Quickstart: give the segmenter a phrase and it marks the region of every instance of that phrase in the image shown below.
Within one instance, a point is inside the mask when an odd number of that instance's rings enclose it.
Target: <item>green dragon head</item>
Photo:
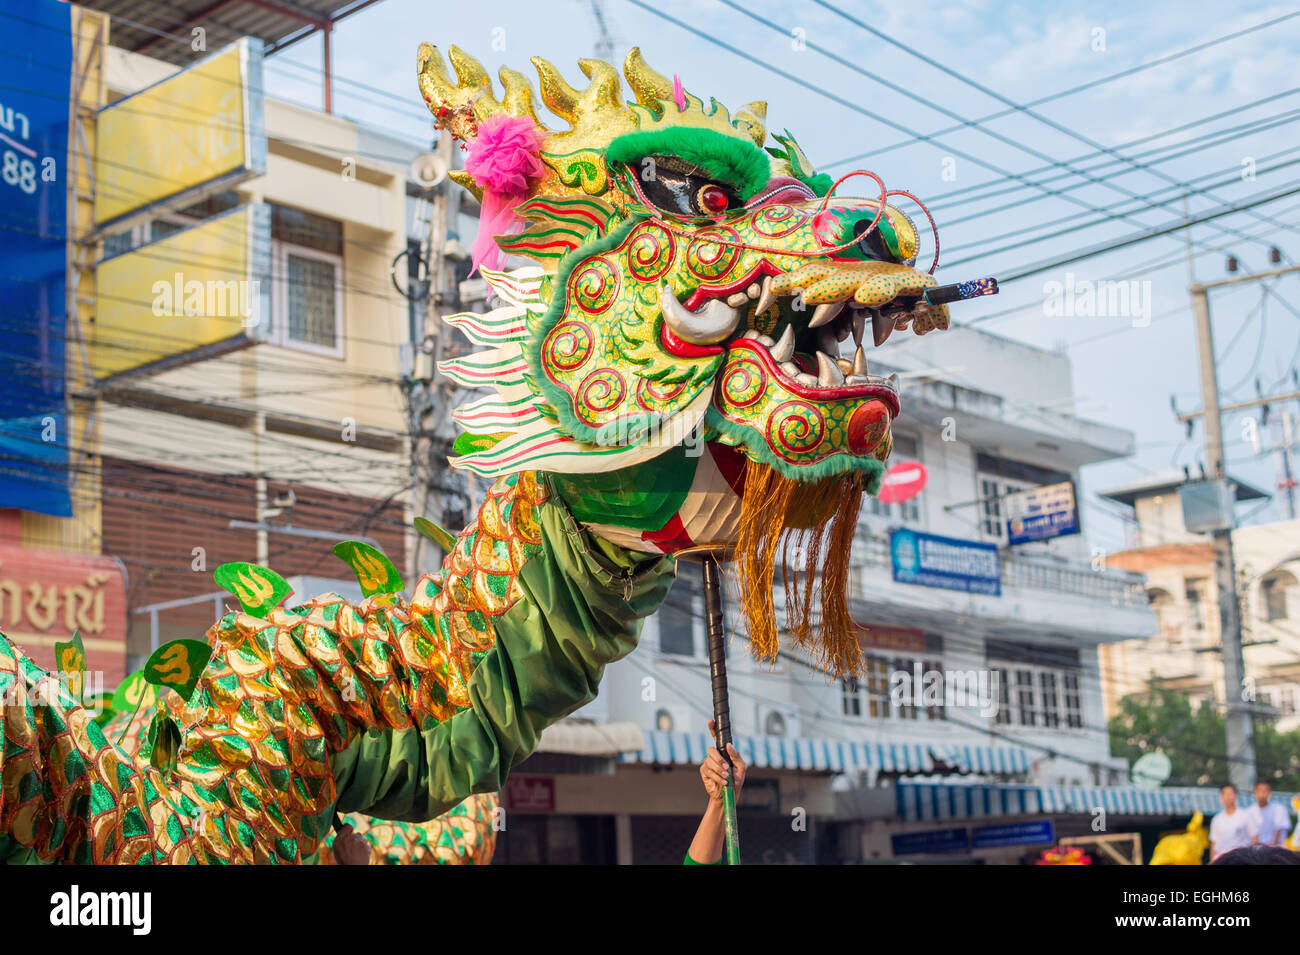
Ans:
[[[439,126],[469,144],[471,157],[495,117],[527,118],[538,132],[533,175],[514,209],[518,229],[495,238],[500,249],[539,263],[510,273],[482,270],[506,305],[485,315],[452,315],[448,320],[487,350],[443,364],[443,372],[468,387],[492,386],[494,393],[455,412],[464,428],[453,464],[488,476],[529,468],[550,472],[579,516],[619,544],[669,552],[692,546],[737,545],[768,532],[738,501],[746,496],[781,498],[776,528],[817,524],[823,518],[798,507],[790,489],[818,483],[857,497],[877,489],[900,404],[896,381],[871,374],[866,350],[906,326],[919,334],[948,325],[947,309],[921,300],[935,280],[915,267],[919,234],[874,175],[869,198],[844,198],[827,175],[817,175],[788,132],[767,139],[765,103],[755,102],[731,112],[714,100],[706,103],[649,67],[634,48],[623,68],[635,99],[624,103],[618,70],[601,60],[578,61],[589,85],[576,91],[549,62],[534,57],[543,103],[569,126],[553,133],[537,122],[529,80],[509,68],[499,71],[504,93],[499,100],[483,66],[452,46],[453,77],[437,50],[425,43],[418,54],[419,87]],[[482,198],[482,182],[462,171],[455,179]],[[750,551],[771,553],[775,538]]]

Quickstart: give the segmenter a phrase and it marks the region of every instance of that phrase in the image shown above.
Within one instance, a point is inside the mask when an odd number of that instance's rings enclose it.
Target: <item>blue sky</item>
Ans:
[[[769,128],[789,127],[819,169],[839,174],[861,166],[933,203],[943,243],[940,281],[1011,274],[1018,268],[1177,219],[1182,188],[1117,161],[1091,174],[1100,180],[1051,198],[1010,179],[1007,194],[960,204],[948,193],[1066,160],[1088,167],[1112,157],[1076,158],[1123,145],[1125,154],[1169,147],[1207,132],[1300,110],[1300,93],[1246,109],[1247,104],[1300,87],[1300,17],[1036,108],[1075,137],[1017,111],[982,125],[1011,143],[971,128],[887,150],[853,165],[832,162],[1005,110],[1007,105],[916,58],[811,0],[750,0],[730,6],[720,0],[603,0],[603,11],[619,58],[636,44],[662,73],[679,73],[690,91],[735,106],[761,97],[769,102]],[[1200,463],[1201,429],[1189,441],[1169,410],[1171,394],[1183,411],[1199,407],[1198,376],[1182,231],[1009,284],[1001,295],[955,309],[958,322],[992,315],[980,327],[1044,347],[1065,349],[1073,361],[1078,414],[1134,430],[1137,456],[1085,470],[1085,492],[1125,483],[1153,470]],[[1295,6],[1255,3],[1161,2],[890,4],[828,1],[909,48],[1020,105],[1295,11]],[[415,48],[421,40],[464,48],[494,70],[503,64],[529,72],[528,56],[543,55],[579,80],[575,59],[592,55],[597,34],[590,4],[579,0],[497,0],[474,4],[386,0],[342,22],[335,32],[335,112],[421,140],[430,132],[414,81]],[[1214,294],[1212,305],[1224,400],[1252,398],[1256,376],[1267,393],[1287,390],[1300,346],[1300,275],[1291,275],[1273,288],[1288,307],[1255,286]],[[1155,167],[1176,182],[1231,183],[1188,200],[1193,214],[1300,183],[1300,162],[1266,173],[1266,166],[1300,159],[1300,119],[1245,136],[1228,133]],[[1247,271],[1267,268],[1267,245],[1280,245],[1288,263],[1300,261],[1300,193],[1259,208],[1273,223],[1244,211],[1192,229],[1197,280],[1223,278],[1226,251],[1234,251]],[[1149,283],[1151,324],[1135,328],[1131,317],[1052,317],[1043,313],[1044,282],[1063,281],[1068,271],[1079,281],[1128,277]],[[312,37],[267,62],[270,93],[319,106],[320,41]],[[1231,472],[1267,490],[1275,484],[1275,456],[1255,456],[1237,415],[1225,421]],[[718,46],[716,39],[906,128],[906,133],[862,115]],[[1084,525],[1095,546],[1122,547],[1121,523],[1095,503],[1084,512]],[[1131,148],[1127,143],[1229,110],[1233,115]],[[854,64],[958,116],[957,120],[854,71]],[[1117,205],[1129,218],[1106,221],[1082,208]],[[1254,514],[1257,521],[1283,517],[1277,502]],[[1255,181],[1243,181],[1238,171],[1248,159],[1256,159]],[[1080,213],[1086,214],[1052,228],[1043,224]],[[943,262],[976,257],[945,272]],[[1048,188],[1078,183],[1073,174]]]

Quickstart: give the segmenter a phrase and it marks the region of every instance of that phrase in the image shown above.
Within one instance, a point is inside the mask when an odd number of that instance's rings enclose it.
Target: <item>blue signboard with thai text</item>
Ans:
[[[997,547],[990,544],[945,537],[902,528],[891,532],[890,549],[894,580],[903,583],[991,595],[1000,595],[1000,565]]]
[[[72,514],[69,490],[65,355],[67,338],[65,274],[67,214],[66,171],[71,63],[71,7],[56,0],[31,0],[0,13],[0,145],[0,319],[0,508],[18,508],[66,518]]]

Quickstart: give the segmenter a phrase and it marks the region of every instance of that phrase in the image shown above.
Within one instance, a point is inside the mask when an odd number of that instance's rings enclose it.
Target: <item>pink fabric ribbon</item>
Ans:
[[[522,225],[513,212],[545,170],[538,154],[545,135],[530,118],[495,115],[481,123],[477,136],[468,145],[465,169],[483,191],[482,208],[478,234],[471,247],[472,275],[481,264],[500,269],[505,257],[494,241],[495,236],[518,231]]]

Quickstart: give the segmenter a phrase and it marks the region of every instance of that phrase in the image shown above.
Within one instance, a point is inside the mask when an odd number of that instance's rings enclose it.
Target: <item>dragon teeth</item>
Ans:
[[[865,376],[869,374],[868,363],[864,352],[860,344],[853,358],[851,369],[851,374]]]
[[[727,305],[733,308],[738,308],[748,303],[749,299],[748,295],[744,292],[737,292],[727,297],[726,301]]]
[[[879,309],[875,309],[872,313],[873,341],[874,345],[878,347],[886,341],[894,329],[894,322]]]
[[[845,377],[832,358],[819,350],[816,355],[818,367],[817,385],[821,387],[836,387],[845,384]]]
[[[758,283],[752,283],[746,290],[746,294],[749,299],[757,299],[761,293],[761,289]]]
[[[780,370],[792,379],[796,379],[803,373],[801,368],[792,361],[785,361],[779,365]]]
[[[794,353],[794,336],[792,324],[787,324],[784,331],[775,345],[770,348],[771,357],[779,364],[790,361]]]
[[[860,308],[854,308],[852,315],[852,332],[855,345],[860,347],[864,336],[866,317],[866,313],[864,309]]]
[[[820,381],[817,377],[807,373],[801,373],[793,378],[796,382],[807,387],[818,387]]]
[[[847,302],[842,301],[838,302],[828,303],[817,306],[809,323],[808,328],[818,328],[827,324],[835,318],[845,306]]]
[[[835,359],[835,364],[845,376],[852,372],[853,364],[850,360],[841,357]]]
[[[864,375],[851,375],[846,376],[846,383],[850,385],[860,385],[869,383],[869,378]]]
[[[761,316],[776,305],[776,295],[770,290],[771,282],[771,276],[764,276],[761,283],[760,292],[754,314],[756,316]]]
[[[741,339],[750,339],[757,340],[763,337],[762,333],[757,329],[750,329],[742,334]]]

